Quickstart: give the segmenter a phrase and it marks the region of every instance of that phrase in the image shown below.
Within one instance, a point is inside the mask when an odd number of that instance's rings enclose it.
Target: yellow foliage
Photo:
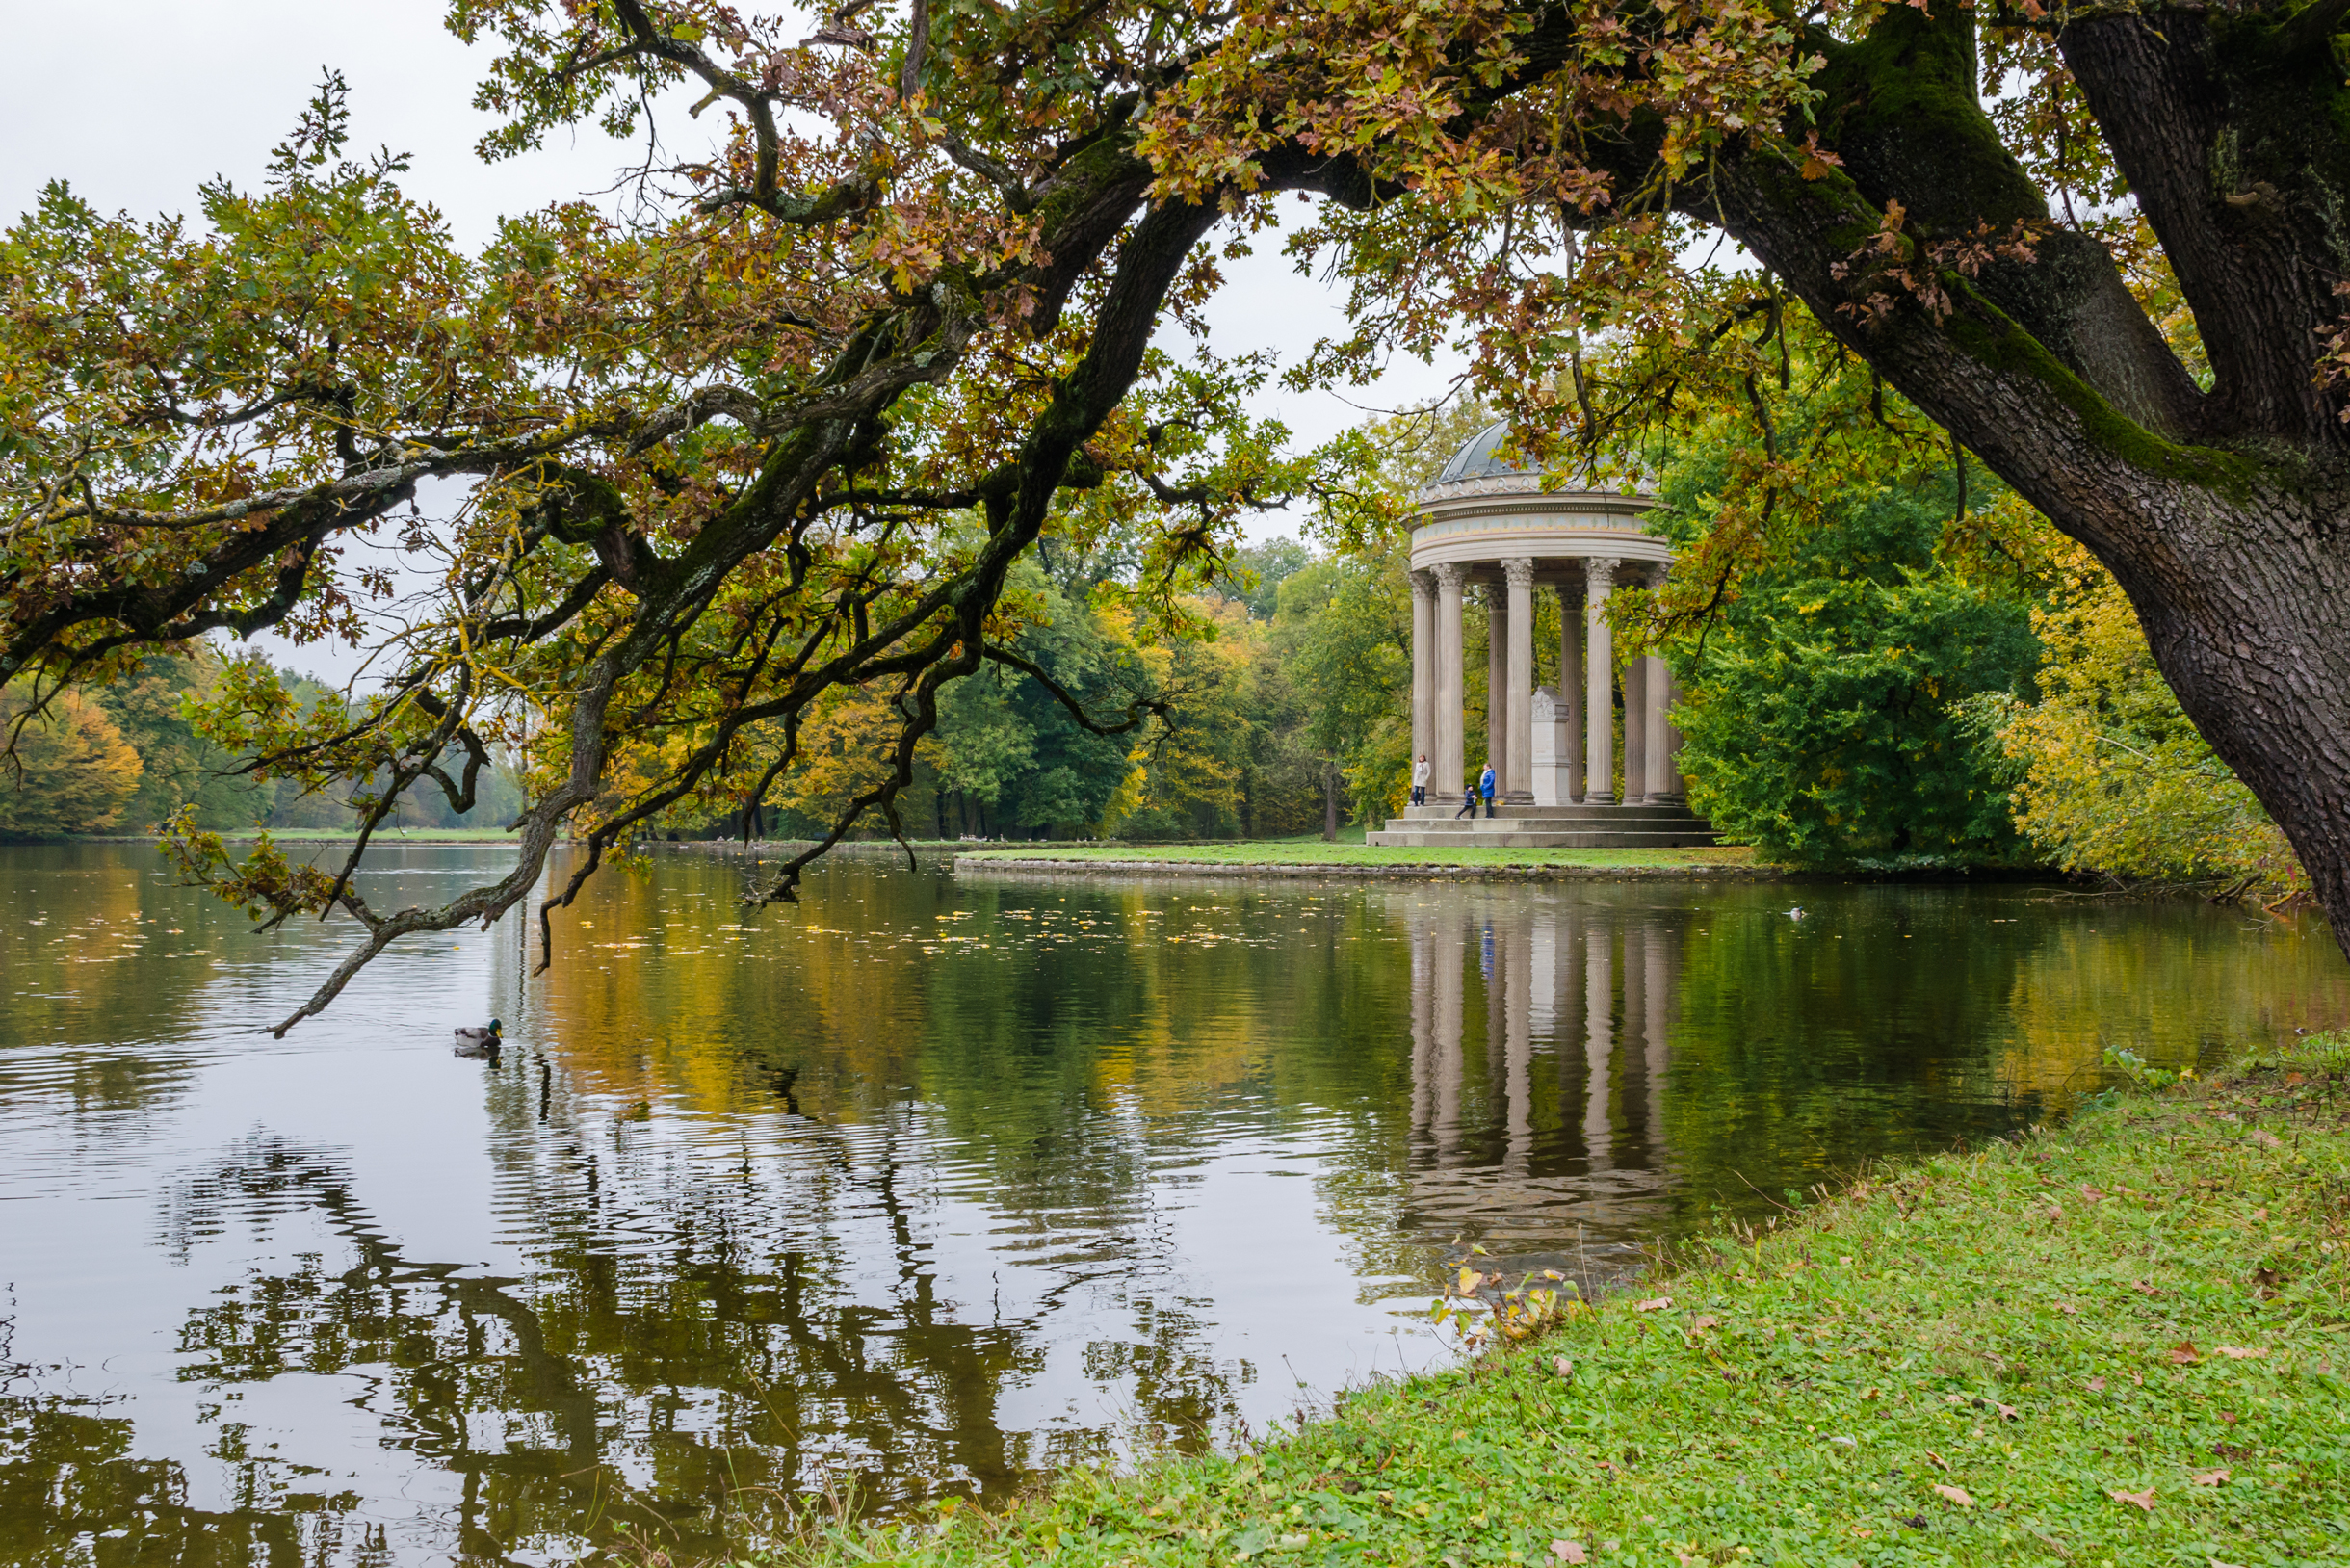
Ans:
[[[851,800],[881,783],[890,771],[890,758],[904,719],[895,707],[865,688],[834,688],[821,697],[799,731],[799,759],[783,776],[772,797],[776,804],[829,822],[845,811]]]
[[[2286,841],[2251,793],[2194,728],[2157,669],[2132,608],[2116,581],[2081,550],[2061,567],[2060,587],[2033,622],[2046,650],[2038,702],[2016,708],[2000,730],[2004,749],[2024,767],[2014,797],[2017,828],[2067,869],[2166,880],[2228,879],[2304,889],[2308,880]]]
[[[14,733],[14,765],[0,757],[0,832],[23,834],[91,832],[118,825],[144,773],[144,764],[108,715],[94,702],[70,690],[55,696],[46,713],[16,728],[30,698],[19,686],[0,690],[0,742]]]

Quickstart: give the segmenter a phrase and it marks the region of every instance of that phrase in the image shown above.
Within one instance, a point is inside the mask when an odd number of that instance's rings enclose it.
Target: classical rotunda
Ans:
[[[1664,661],[1650,656],[1629,661],[1622,671],[1623,764],[1619,788],[1616,749],[1617,670],[1606,608],[1616,587],[1660,581],[1673,562],[1672,549],[1641,526],[1653,497],[1583,490],[1543,490],[1540,474],[1503,459],[1508,426],[1497,422],[1471,439],[1419,493],[1423,521],[1413,533],[1410,566],[1413,599],[1413,752],[1433,765],[1426,802],[1367,836],[1370,843],[1391,845],[1483,844],[1515,847],[1661,847],[1713,843],[1711,828],[1687,811],[1678,762],[1680,737],[1667,717],[1675,697]],[[1464,617],[1472,595],[1482,601],[1489,633],[1485,753],[1497,772],[1496,816],[1458,817],[1466,781]],[[1536,593],[1557,592],[1561,632],[1555,666],[1534,643]]]

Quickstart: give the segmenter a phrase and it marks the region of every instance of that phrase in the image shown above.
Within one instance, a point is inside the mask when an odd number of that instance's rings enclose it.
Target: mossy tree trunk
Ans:
[[[2342,395],[2324,377],[2324,339],[2345,310],[2334,285],[2350,276],[2350,93],[2332,35],[2350,0],[2327,0],[2284,19],[2167,9],[2157,17],[2105,13],[2063,27],[2056,41],[2174,269],[2208,356],[2212,384],[2199,387],[2140,307],[2102,246],[2050,222],[2047,199],[2007,150],[1975,99],[1972,13],[1948,7],[1942,21],[1897,7],[1860,43],[1815,42],[1828,61],[1817,125],[1843,168],[1813,181],[1760,153],[1723,159],[1701,205],[1789,283],[1834,332],[2112,570],[2137,609],[2156,659],[2189,715],[2290,837],[2350,952],[2350,431]],[[2029,259],[1997,259],[1970,279],[1941,261],[1964,236],[2021,223],[2039,229]],[[1897,201],[1910,279],[1852,263]],[[1909,285],[1921,273],[1938,273],[1946,309]]]

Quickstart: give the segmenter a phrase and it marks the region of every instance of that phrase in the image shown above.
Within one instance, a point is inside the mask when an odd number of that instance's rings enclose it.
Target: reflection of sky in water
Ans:
[[[139,848],[0,850],[0,1556],[73,1562],[112,1529],[155,1560],[555,1558],[626,1526],[704,1549],[749,1530],[763,1503],[849,1474],[881,1506],[951,1487],[999,1493],[1069,1457],[1264,1428],[1301,1399],[1441,1353],[1420,1325],[1434,1267],[1453,1237],[1604,1277],[1648,1241],[1845,1168],[2043,1117],[2094,1083],[2104,1043],[2180,1061],[2286,1025],[2341,1018],[2350,987],[2325,931],[2186,905],[2068,904],[2025,889],[1802,888],[1802,923],[1782,888],[953,880],[844,865],[819,875],[806,906],[744,922],[730,865],[685,854],[602,877],[560,929],[556,970],[523,978],[512,923],[395,952],[283,1042],[263,1034],[336,959],[343,931],[311,924],[255,942],[233,913],[170,885]],[[494,850],[401,849],[369,893],[381,906],[440,896]],[[512,1041],[496,1066],[449,1056],[448,1029],[499,1012]]]

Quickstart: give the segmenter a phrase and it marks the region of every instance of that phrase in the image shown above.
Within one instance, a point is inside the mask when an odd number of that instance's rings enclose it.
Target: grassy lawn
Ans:
[[[1199,845],[1092,847],[1040,845],[983,849],[986,858],[1181,862],[1238,865],[1300,865],[1492,866],[1545,865],[1609,867],[1756,865],[1753,849],[1743,847],[1647,849],[1369,847],[1360,842],[1359,830],[1355,842],[1324,843],[1319,836]]]
[[[1328,1417],[1240,1455],[1153,1461],[1126,1477],[1082,1470],[1000,1516],[949,1507],[934,1523],[810,1527],[772,1557],[837,1568],[881,1560],[959,1568],[1138,1568],[1566,1565],[2048,1563],[2246,1565],[2350,1561],[2350,1034],[2336,1033],[2252,1060],[2223,1079],[2095,1103],[2067,1127],[1880,1174],[1751,1234],[1727,1235],[1630,1296],[1565,1308],[1564,1322],[1463,1370],[1362,1389]]]

